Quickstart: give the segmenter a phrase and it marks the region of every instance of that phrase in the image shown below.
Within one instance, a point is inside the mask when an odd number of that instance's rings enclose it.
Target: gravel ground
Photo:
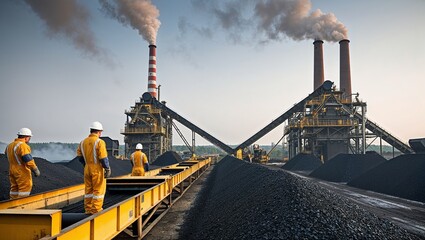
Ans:
[[[402,155],[394,158],[372,169],[349,182],[348,185],[359,188],[387,194],[412,200],[423,202],[425,203],[425,154],[410,154],[406,155]]]
[[[179,238],[184,239],[420,239],[386,220],[382,219],[363,209],[350,200],[321,187],[310,180],[293,175],[283,171],[271,170],[260,165],[247,163],[228,156],[217,164],[209,176],[195,203],[194,207],[190,210],[183,225]]]
[[[312,154],[308,154],[300,153],[286,163],[282,166],[282,169],[293,171],[312,171],[322,166],[322,163],[319,158],[315,156]]]
[[[309,176],[329,181],[336,182],[348,182],[380,164],[386,162],[386,159],[381,156],[375,152],[364,154],[339,154],[333,158],[325,162],[322,166],[311,172]]]

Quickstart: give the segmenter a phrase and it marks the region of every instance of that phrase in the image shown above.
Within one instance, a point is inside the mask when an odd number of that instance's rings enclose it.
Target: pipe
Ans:
[[[347,101],[351,102],[351,96],[352,92],[351,87],[351,76],[350,63],[349,42],[351,42],[347,39],[344,39],[339,42],[340,46],[340,90],[344,92],[343,96]]]
[[[321,40],[316,40],[313,42],[314,48],[314,89],[312,90],[315,90],[321,86],[324,82],[324,70],[323,51],[323,41]]]
[[[156,98],[157,96],[156,74],[156,45],[149,45],[149,60],[148,79],[148,91],[151,95],[152,97]]]

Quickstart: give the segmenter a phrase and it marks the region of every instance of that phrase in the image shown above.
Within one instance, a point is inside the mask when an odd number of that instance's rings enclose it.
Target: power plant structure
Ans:
[[[368,145],[367,139],[380,139],[381,153],[382,155],[382,139],[403,153],[412,153],[413,151],[409,146],[386,131],[373,122],[366,118],[366,103],[359,100],[359,93],[353,94],[351,87],[351,74],[349,44],[350,40],[344,39],[339,42],[340,48],[340,74],[339,89],[329,80],[325,81],[323,54],[323,40],[314,40],[314,55],[313,92],[289,110],[234,149],[230,147],[198,127],[167,107],[164,102],[159,102],[159,93],[156,81],[156,45],[149,45],[149,61],[148,90],[130,110],[126,110],[127,119],[124,130],[120,131],[124,135],[125,153],[127,157],[134,151],[137,143],[142,143],[144,150],[150,161],[154,161],[157,157],[172,148],[173,127],[193,154],[195,150],[195,132],[229,154],[237,155],[256,141],[281,124],[286,122],[282,138],[287,142],[289,159],[300,153],[310,153],[325,161],[341,153],[350,153],[357,154],[366,152]],[[180,122],[192,131],[192,141],[191,145],[185,138],[172,120]]]
[[[300,152],[313,154],[324,161],[330,159],[340,153],[364,153],[365,139],[361,133],[365,132],[364,124],[366,103],[359,101],[357,97],[355,102],[352,101],[349,51],[349,40],[342,40],[340,43],[340,90],[333,89],[306,102],[304,110],[295,114],[288,120],[288,124],[285,129],[287,136],[289,159],[293,158]],[[316,40],[314,43],[314,89],[318,88],[324,81],[323,44],[322,40]],[[353,113],[361,111],[361,119],[355,117]]]
[[[242,215],[245,222],[261,221],[248,227],[253,230],[258,225],[263,238],[265,226],[281,219],[270,231],[280,233],[284,222],[291,221],[288,228],[300,231],[297,227],[298,221],[307,219],[301,230],[307,229],[307,223],[320,230],[308,236],[320,236],[324,227],[341,225],[341,233],[350,230],[359,232],[358,228],[367,223],[367,235],[371,232],[370,198],[366,198],[367,206],[364,211],[354,205],[347,207],[354,195],[364,199],[364,194],[352,194],[348,189],[343,189],[351,198],[342,199],[331,192],[336,189],[333,185],[326,190],[322,190],[321,184],[310,184],[311,179],[297,176],[258,165],[245,163],[229,155],[241,156],[244,151],[254,144],[254,162],[267,164],[268,156],[255,142],[278,126],[286,122],[282,139],[287,138],[290,159],[301,153],[309,153],[319,157],[324,162],[341,153],[365,154],[369,138],[384,140],[401,152],[420,159],[421,155],[412,153],[425,153],[425,139],[411,139],[410,147],[366,117],[366,103],[359,100],[357,94],[352,94],[348,40],[340,40],[340,89],[324,77],[323,41],[317,39],[314,44],[314,89],[310,94],[234,149],[217,139],[168,107],[164,101],[160,102],[158,88],[156,84],[156,46],[149,45],[149,62],[148,89],[130,109],[125,111],[127,118],[124,129],[120,132],[124,135],[125,153],[127,157],[134,151],[137,143],[141,143],[150,162],[172,148],[173,127],[184,141],[189,150],[194,154],[195,132],[227,153],[228,164],[212,173],[213,180],[205,183],[224,184],[218,190],[213,185],[208,192],[220,200],[201,202],[202,209],[211,202],[222,204],[212,209],[214,213],[222,208],[232,215]],[[85,184],[70,186],[13,200],[0,201],[0,231],[4,239],[126,239],[130,238],[143,239],[161,219],[193,184],[214,162],[211,156],[193,156],[188,160],[149,170],[142,176],[123,175],[106,179],[106,191],[102,211],[93,215],[84,214]],[[423,224],[423,203],[420,207],[401,207],[403,217],[417,214],[408,220],[401,220],[411,228],[417,223],[409,222],[412,218]],[[174,123],[175,120],[192,131],[192,147]],[[217,213],[217,221],[235,223],[235,230],[228,231],[233,237],[236,230],[242,233],[239,222]],[[111,141],[110,152],[116,152],[118,143],[106,138]],[[262,199],[273,199],[277,204],[261,204]],[[335,223],[322,225],[312,224],[336,219]],[[329,238],[336,237],[334,227],[328,229],[331,233]],[[412,185],[410,171],[405,182]],[[264,217],[272,216],[273,220],[261,222]],[[272,212],[270,207],[285,207]],[[412,189],[419,193],[423,185]],[[217,233],[215,224],[208,228]],[[378,196],[374,195],[372,200],[379,203]],[[382,218],[373,218],[375,222],[382,222]],[[401,172],[397,166],[392,174]],[[387,214],[380,206],[378,212]],[[361,213],[370,218],[357,217]],[[390,200],[386,197],[383,203],[388,204]],[[212,199],[202,196],[195,199]],[[284,214],[276,219],[276,213]],[[236,207],[227,209],[228,204]],[[240,195],[231,196],[234,191]],[[422,178],[413,180],[420,183]],[[423,232],[424,227],[416,228]],[[207,225],[200,221],[203,228]],[[380,224],[374,228],[380,230]],[[399,189],[398,184],[391,184]],[[250,195],[240,198],[245,193]],[[383,237],[388,232],[382,231]],[[223,201],[227,195],[229,200]],[[220,181],[225,178],[230,181]],[[356,214],[351,214],[354,208]]]
[[[139,142],[143,145],[143,150],[150,161],[154,160],[160,155],[167,151],[171,150],[172,144],[172,119],[160,109],[147,102],[142,97],[128,110],[124,110],[127,117],[125,127],[120,133],[124,135],[125,151],[125,156],[129,157]],[[156,71],[156,45],[149,45],[149,58],[148,81],[148,92],[152,98],[157,98]]]
[[[358,94],[352,94],[351,85],[351,74],[349,44],[349,40],[345,39],[339,42],[340,46],[340,75],[339,90],[334,87],[329,91],[317,96],[306,102],[303,111],[295,113],[288,119],[288,123],[284,131],[287,136],[289,159],[293,158],[299,153],[306,153],[313,154],[318,157],[323,161],[329,160],[339,154],[346,154],[350,153],[355,154],[365,153],[367,148],[367,138],[380,138],[381,154],[382,156],[382,138],[404,153],[412,153],[411,148],[366,118],[366,108],[367,104],[358,99]],[[324,82],[323,41],[317,39],[314,43],[314,89],[316,89]]]
[[[149,58],[148,91],[144,93],[131,109],[124,112],[127,116],[125,127],[120,133],[124,135],[125,151],[125,156],[129,157],[132,152],[135,151],[135,146],[140,142],[143,146],[143,150],[151,163],[154,160],[163,153],[172,149],[172,138],[173,134],[172,129],[174,128],[182,139],[193,155],[195,148],[195,132],[199,135],[225,151],[227,154],[233,154],[233,149],[189,121],[166,106],[166,101],[159,102],[159,86],[156,85],[156,45],[149,45]],[[178,121],[192,131],[192,143],[190,144],[183,135],[173,120]]]
[[[325,81],[324,73],[323,50],[323,40],[314,40],[314,82],[313,80],[314,91],[309,95],[244,142],[235,148],[235,152],[239,150],[241,152],[246,148],[278,126],[286,122],[282,139],[286,138],[289,154],[288,158],[291,159],[300,153],[306,153],[313,154],[318,157],[324,162],[341,153],[353,153],[354,154],[365,153],[369,143],[366,139],[380,139],[380,153],[382,156],[382,139],[402,153],[411,153],[415,152],[409,146],[392,135],[370,120],[366,118],[366,103],[359,100],[358,93],[352,95],[351,82],[351,75],[349,45],[349,40],[345,39],[339,42],[340,46],[340,87],[338,90],[330,80]]]

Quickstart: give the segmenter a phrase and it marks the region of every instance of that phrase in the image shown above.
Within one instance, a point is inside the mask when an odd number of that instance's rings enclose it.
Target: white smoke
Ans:
[[[193,0],[192,3],[195,8],[200,11],[204,11],[212,15],[218,22],[219,26],[228,32],[233,40],[235,35],[240,36],[243,31],[250,30],[254,31],[253,35],[257,36],[259,31],[265,34],[266,40],[280,40],[283,38],[288,37],[294,40],[317,39],[334,42],[347,38],[348,32],[347,28],[339,21],[333,13],[324,14],[320,9],[312,11],[312,5],[310,0],[242,0],[227,1],[223,6],[214,1],[200,0]]]
[[[50,143],[44,148],[36,150],[32,150],[31,156],[36,157],[37,157],[45,159],[51,162],[59,162],[65,160],[69,161],[69,160],[73,159],[76,155],[76,149],[69,148],[64,145],[60,144]]]
[[[156,39],[157,33],[161,23],[158,18],[159,16],[159,10],[154,6],[150,0],[112,0],[113,3],[107,0],[99,0],[102,6],[102,10],[109,16],[117,20],[125,26],[129,25],[134,29],[138,30],[139,34],[150,44],[156,45]]]
[[[340,22],[339,22],[333,13],[325,14],[318,9],[310,13],[312,7],[310,0],[269,0],[257,3],[255,7],[255,15],[259,20],[258,26],[260,30],[263,30],[270,39],[280,39],[282,34],[287,36],[295,40],[314,39],[318,39],[335,42],[347,38],[347,28]]]
[[[46,0],[25,0],[25,1],[47,26],[47,35],[50,37],[63,37],[71,41],[74,46],[86,56],[97,59],[101,62],[113,67],[115,65],[111,59],[109,59],[107,52],[103,49],[99,47],[92,31],[89,26],[90,14],[87,8],[79,3],[75,0],[62,0],[58,1]]]

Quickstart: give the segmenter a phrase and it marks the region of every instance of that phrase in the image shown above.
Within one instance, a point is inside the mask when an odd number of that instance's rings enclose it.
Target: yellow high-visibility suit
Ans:
[[[16,138],[13,142],[8,145],[5,151],[5,153],[7,156],[9,164],[9,178],[11,187],[10,188],[10,198],[13,199],[29,196],[33,185],[31,173],[31,170],[34,171],[38,169],[32,156],[31,155],[31,149],[29,145],[25,143],[25,139],[21,138]]]
[[[149,165],[147,157],[141,150],[137,150],[131,154],[130,159],[132,162],[133,167],[132,170],[131,176],[144,176],[145,172],[145,170],[148,171],[149,169]]]
[[[77,149],[77,156],[81,158],[82,156],[84,163],[84,182],[85,186],[84,205],[86,214],[94,214],[103,210],[102,206],[103,206],[104,197],[106,190],[106,181],[104,175],[104,169],[109,169],[109,161],[107,157],[106,145],[104,141],[100,139],[98,135],[92,133],[85,139],[80,143]]]

